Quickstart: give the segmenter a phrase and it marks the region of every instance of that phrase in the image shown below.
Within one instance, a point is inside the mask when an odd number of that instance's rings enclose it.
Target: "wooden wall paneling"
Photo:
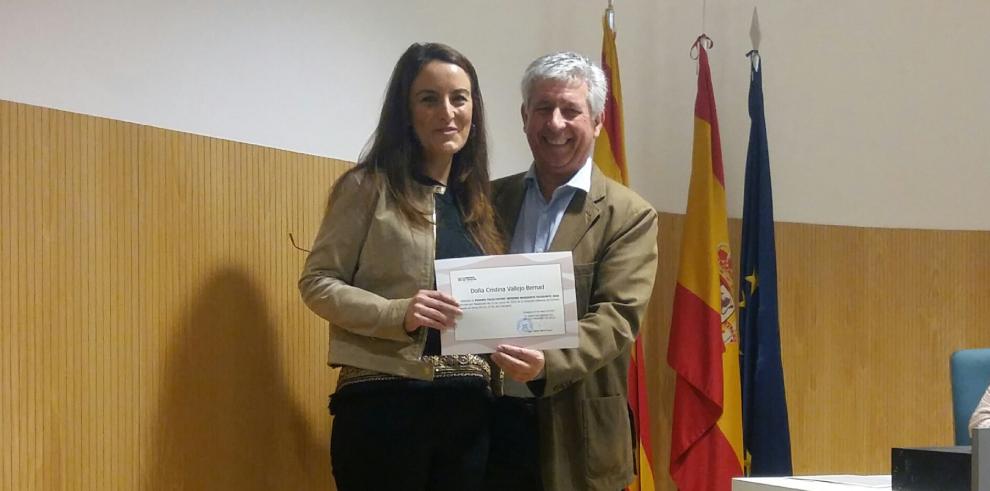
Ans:
[[[23,351],[21,373],[26,405],[29,414],[21,435],[20,441],[26,452],[27,461],[40,461],[43,457],[43,450],[33,435],[41,434],[41,428],[39,414],[43,414],[44,382],[44,372],[40,362],[41,352],[38,348],[38,340],[41,329],[23,329],[22,334]],[[43,217],[49,205],[42,185],[47,170],[45,165],[39,161],[40,154],[35,137],[40,121],[27,113],[22,120],[28,127],[28,136],[23,149],[25,158],[35,163],[35,167],[28,173],[28,182],[33,191],[30,198],[37,211],[27,216],[27,222]],[[48,253],[38,228],[30,227],[25,243],[31,262],[37,266],[44,267]],[[25,292],[29,307],[30,317],[42,325],[49,320],[44,309],[39,304],[39,295],[36,288],[43,286],[44,280],[36,275],[30,275],[34,288]],[[29,484],[36,482],[40,476],[34,472],[28,479]]]
[[[92,306],[94,302],[93,265],[96,260],[92,227],[92,175],[95,171],[90,142],[90,131],[88,119],[76,115],[71,146],[67,151],[76,157],[73,171],[74,194],[71,199],[72,209],[68,214],[73,224],[73,240],[66,259],[77,264],[74,277],[68,278],[75,287],[69,290],[66,300],[72,311],[68,329],[74,331],[70,338],[74,341],[69,347],[74,353],[74,366],[70,367],[74,380],[75,394],[69,405],[75,408],[81,424],[77,434],[77,442],[72,451],[83,457],[80,464],[81,487],[96,487],[100,471],[97,447],[95,443],[99,437],[96,411],[92,404],[99,389],[96,385],[93,335],[98,328]],[[35,284],[31,290],[37,291],[44,286]]]
[[[0,391],[0,489],[158,489],[164,487],[227,489],[325,489],[330,481],[326,444],[332,422],[325,408],[336,374],[325,366],[327,326],[300,303],[295,283],[306,255],[288,244],[290,231],[302,248],[311,247],[332,182],[349,167],[345,162],[0,101]],[[955,349],[990,345],[984,319],[990,305],[985,279],[990,276],[990,233],[872,229],[781,223],[777,225],[781,331],[796,473],[888,473],[889,447],[951,444],[948,356]],[[661,213],[659,276],[643,330],[653,417],[654,467],[659,489],[672,489],[668,473],[670,412],[674,377],[665,361],[683,215]],[[739,222],[729,221],[733,249],[738,256]]]
[[[14,239],[17,235],[14,229],[13,216],[16,191],[12,151],[12,119],[8,105],[0,105],[0,321],[3,327],[0,331],[0,393],[5,394],[0,400],[0,483],[6,490],[11,488],[15,467],[12,462],[15,457],[14,441],[15,413],[14,407],[15,391],[12,369],[12,363],[14,355],[14,329],[16,284],[14,266],[15,259]]]
[[[951,404],[948,373],[948,356],[957,349],[990,345],[990,331],[981,326],[979,309],[987,304],[988,293],[978,278],[990,274],[990,233],[980,232],[890,230],[786,224],[777,225],[781,279],[781,316],[785,371],[791,389],[796,468],[846,468],[861,472],[878,472],[889,468],[889,448],[893,446],[951,445]],[[845,449],[828,453],[825,459],[813,459],[815,448]],[[815,260],[808,261],[807,250]]]
[[[306,421],[300,412],[291,410],[295,402],[287,389],[286,374],[279,371],[279,342],[282,331],[276,328],[272,313],[281,310],[273,307],[272,297],[265,295],[265,301],[258,302],[253,320],[241,319],[241,324],[248,326],[255,342],[225,347],[229,351],[254,355],[253,362],[263,361],[264,370],[244,374],[235,382],[269,404],[237,408],[247,420],[260,421],[275,419],[277,424],[297,430],[293,432],[266,432],[253,438],[264,450],[253,450],[245,459],[255,459],[268,466],[265,476],[253,476],[245,470],[243,486],[252,480],[263,482],[279,478],[282,486],[289,481],[299,483],[299,488],[309,488],[304,483],[325,482],[329,477],[325,470],[325,447],[323,435],[305,435]],[[216,183],[226,191],[218,209],[211,210],[207,215],[224,218],[218,226],[226,235],[221,238],[217,253],[220,260],[232,268],[223,275],[231,275],[223,282],[228,288],[233,283],[249,291],[266,289],[275,284],[282,283],[292,290],[292,310],[305,310],[298,301],[294,285],[299,269],[279,273],[279,281],[266,281],[265,271],[273,261],[268,251],[285,250],[288,246],[285,236],[281,234],[276,238],[264,216],[272,216],[270,192],[265,189],[267,177],[261,183],[262,167],[271,155],[245,146],[233,145],[224,159],[228,168],[218,170],[222,177]],[[295,337],[300,332],[320,333],[318,346],[313,350],[315,365],[322,366],[326,327],[315,318],[306,318],[304,323],[314,326],[299,332],[296,325],[284,333]],[[325,420],[325,397],[329,372],[323,369],[321,393],[316,417]],[[211,483],[209,474],[195,469],[186,476],[192,482]],[[219,303],[235,305],[238,296],[232,291],[217,297]],[[222,432],[214,436],[219,441],[235,441],[242,436]],[[290,462],[289,456],[305,454],[310,465]],[[230,449],[222,450],[209,459],[224,462]],[[324,186],[320,182],[318,195],[325,193]],[[323,158],[321,167],[333,167]],[[322,181],[311,176],[309,182]],[[238,182],[235,175],[247,178]],[[261,486],[273,486],[272,481]],[[255,465],[261,470],[265,465]],[[311,219],[318,222],[318,215]]]
[[[37,376],[42,372],[36,371],[38,350],[35,339],[38,331],[27,325],[20,325],[20,345],[23,351],[19,357],[19,376],[22,389],[22,407],[26,412],[25,425],[20,430],[19,441],[26,463],[41,460],[42,454],[33,436],[39,433],[37,415],[42,408],[40,402],[44,391],[38,387]],[[42,214],[47,204],[44,200],[44,194],[40,187],[44,170],[37,162],[35,152],[35,122],[30,111],[18,111],[19,123],[25,125],[26,133],[21,152],[22,158],[35,163],[25,174],[25,183],[31,191],[26,195],[32,204],[32,210],[22,215],[25,232],[22,242],[23,257],[28,263],[37,266],[44,262],[45,250],[37,229],[30,224]],[[45,322],[44,311],[38,303],[38,290],[46,282],[32,271],[24,276],[31,286],[22,292],[26,316],[34,323],[41,325]],[[26,477],[26,485],[35,485],[40,477],[40,473],[34,472]]]
[[[14,401],[16,396],[13,376],[12,363],[15,351],[14,346],[14,310],[16,292],[13,266],[15,261],[14,239],[17,235],[14,230],[13,218],[14,204],[17,198],[14,194],[16,190],[11,151],[13,138],[11,134],[12,120],[8,105],[0,105],[0,321],[3,327],[0,331],[0,393],[5,394],[0,399],[0,484],[5,489],[11,489],[15,466],[11,462],[15,459],[14,438],[15,418]]]
[[[139,240],[137,249],[139,286],[132,294],[137,296],[140,324],[138,329],[141,351],[139,374],[141,387],[139,417],[142,421],[140,425],[139,472],[139,485],[146,489],[152,489],[148,484],[153,481],[152,466],[157,460],[156,450],[162,447],[153,431],[155,427],[146,422],[159,405],[162,380],[164,354],[159,351],[165,335],[161,327],[164,323],[163,314],[160,308],[164,292],[168,289],[157,246],[163,238],[166,228],[158,225],[156,216],[164,216],[160,194],[151,190],[165,188],[167,167],[166,167],[160,135],[164,130],[139,126],[138,131],[138,186],[140,198],[137,214]]]
[[[6,374],[5,379],[9,385],[9,408],[9,445],[7,439],[1,444],[8,445],[9,453],[5,452],[9,466],[13,472],[10,476],[9,485],[14,489],[21,485],[23,475],[22,462],[25,450],[21,443],[22,422],[20,418],[24,411],[25,397],[25,387],[21,380],[23,351],[21,338],[24,330],[20,321],[24,311],[26,288],[26,273],[25,268],[16,267],[23,261],[25,253],[23,245],[25,235],[22,224],[25,207],[17,207],[11,209],[8,222],[4,228],[4,235],[10,237],[9,259],[7,273],[3,276],[13,278],[8,291],[9,304],[3,310],[10,313],[9,322],[5,331],[8,344],[6,352]],[[11,162],[24,161],[23,146],[16,143],[24,141],[24,130],[16,106],[7,111],[6,123],[10,125],[9,132],[11,139],[4,147],[9,149]],[[10,166],[10,203],[24,203],[30,198],[21,191],[27,189],[25,178],[25,170],[20,166]]]
[[[11,336],[12,348],[10,366],[13,399],[12,404],[15,415],[22,415],[28,400],[27,386],[24,382],[24,336],[25,330],[18,321],[22,317],[30,314],[25,307],[27,291],[22,285],[27,284],[26,272],[21,267],[15,271],[14,304],[15,316],[12,323]],[[13,252],[15,258],[12,267],[24,260],[26,253],[24,228],[22,224],[26,219],[22,210],[15,210],[12,217],[12,231],[22,232],[16,235]],[[12,457],[12,467],[19,469],[28,451],[22,439],[25,429],[18,424],[22,421],[14,420],[15,425],[12,429],[11,450],[16,453]],[[14,198],[20,202],[31,198],[20,191],[27,187],[28,177],[23,169],[14,169]],[[13,122],[16,131],[14,136],[16,141],[23,141],[25,132],[18,124],[22,119],[15,108],[13,116]],[[25,158],[23,145],[14,145],[11,154],[16,162]],[[28,476],[16,476],[11,484],[17,486]]]
[[[162,327],[167,321],[161,305],[165,299],[165,292],[171,290],[162,262],[161,244],[166,238],[167,227],[160,223],[163,217],[167,217],[162,201],[162,191],[169,183],[168,174],[172,170],[168,167],[161,136],[165,131],[157,128],[142,127],[138,129],[139,139],[139,181],[138,188],[141,192],[138,220],[140,240],[138,249],[140,285],[136,292],[141,319],[140,334],[142,353],[140,374],[142,391],[140,416],[141,420],[140,483],[145,489],[153,489],[148,485],[154,482],[153,466],[159,461],[158,451],[165,447],[156,431],[158,425],[147,424],[147,420],[155,414],[160,404],[161,390],[163,385],[164,361],[167,357],[166,333]]]
[[[32,334],[28,349],[40,356],[27,364],[28,371],[23,378],[28,403],[26,409],[39,425],[27,425],[25,439],[34,450],[24,456],[43,465],[51,465],[59,457],[52,452],[54,446],[49,438],[38,438],[47,435],[47,429],[62,423],[52,417],[57,400],[64,396],[58,391],[56,380],[63,369],[43,361],[51,351],[52,342],[57,326],[60,309],[53,306],[63,304],[73,305],[63,287],[64,271],[72,271],[71,266],[58,242],[60,223],[69,212],[60,205],[54,182],[65,170],[49,151],[50,147],[47,143],[53,112],[45,109],[24,107],[17,124],[22,125],[27,132],[20,143],[28,152],[22,156],[29,165],[25,169],[33,178],[26,189],[31,206],[26,209],[26,226],[20,232],[31,252],[20,267],[28,266],[27,307],[34,311],[19,322],[17,328]],[[30,476],[25,485],[37,486],[43,475],[39,472]]]
[[[343,162],[0,101],[0,286],[0,388],[0,489],[154,489],[185,486],[218,489],[325,489],[330,479],[326,456],[329,421],[324,405],[333,385],[333,372],[325,367],[326,325],[300,303],[295,285],[305,255],[288,245],[287,232],[313,237],[330,183],[349,165]]]
[[[139,202],[136,179],[135,139],[130,138],[129,129],[135,125],[113,123],[108,121],[111,133],[107,181],[120,192],[107,195],[113,196],[108,208],[115,210],[129,210],[120,214],[109,239],[109,264],[112,274],[113,294],[109,304],[112,334],[107,346],[114,352],[113,363],[109,369],[113,382],[112,390],[114,398],[110,421],[115,440],[113,447],[114,451],[110,474],[117,477],[116,486],[121,489],[124,483],[137,487],[138,461],[130,449],[140,448],[138,438],[136,409],[140,407],[135,396],[138,377],[140,347],[137,334],[140,324],[135,301],[127,293],[137,290],[137,242],[139,238],[136,219]]]
[[[73,302],[77,297],[70,292],[80,288],[77,281],[80,263],[72,260],[74,248],[59,247],[56,268],[60,268],[62,280],[52,285],[58,314],[57,321],[51,326],[58,340],[56,347],[60,362],[57,368],[59,382],[54,388],[58,393],[58,402],[54,410],[56,422],[53,435],[49,435],[58,449],[59,465],[55,474],[57,481],[67,488],[78,487],[81,475],[79,471],[80,459],[68,459],[64,456],[74,453],[78,456],[79,429],[82,425],[78,405],[76,358],[75,348],[77,331],[71,327],[76,323],[79,305]],[[79,165],[74,158],[69,157],[74,139],[68,128],[71,115],[58,112],[57,122],[49,137],[56,150],[59,174],[55,179],[58,198],[56,217],[57,225],[55,230],[66,244],[75,244],[78,239],[73,211],[77,208],[74,199],[78,194],[75,184]],[[31,164],[19,161],[13,165],[23,168]],[[75,425],[66,425],[70,418],[75,420]],[[23,207],[23,200],[14,205]]]

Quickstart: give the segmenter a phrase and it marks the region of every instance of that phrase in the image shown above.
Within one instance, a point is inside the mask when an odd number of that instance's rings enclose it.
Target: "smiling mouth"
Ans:
[[[459,132],[458,128],[454,127],[446,127],[448,128],[443,128],[437,131],[443,134],[448,135],[455,134]]]

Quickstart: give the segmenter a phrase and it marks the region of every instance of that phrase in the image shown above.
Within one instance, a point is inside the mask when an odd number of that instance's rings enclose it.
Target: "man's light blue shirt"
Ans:
[[[548,251],[566,210],[574,196],[580,191],[586,193],[590,190],[593,161],[589,155],[586,162],[567,182],[555,189],[549,202],[544,199],[535,172],[535,168],[532,164],[524,178],[525,186],[525,194],[515,228],[509,253],[536,253]],[[504,394],[516,397],[534,397],[526,384],[506,378],[503,385]],[[541,372],[536,379],[545,378],[545,372]]]
[[[590,155],[584,164],[567,182],[555,189],[549,202],[545,201],[536,177],[534,164],[530,167],[524,179],[525,185],[525,194],[510,247],[510,253],[538,253],[548,251],[565,212],[572,199],[578,191],[588,192],[590,188],[593,162]]]

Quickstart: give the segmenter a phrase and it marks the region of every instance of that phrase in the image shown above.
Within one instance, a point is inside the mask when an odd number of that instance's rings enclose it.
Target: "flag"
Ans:
[[[603,127],[595,143],[593,159],[600,170],[609,177],[624,184],[629,184],[625,157],[621,97],[621,88],[615,39],[616,35],[609,21],[609,17],[614,14],[611,8],[607,8],[603,17],[602,68],[605,73],[609,89],[606,100]],[[636,459],[637,476],[633,482],[626,488],[630,491],[654,491],[655,487],[652,466],[652,445],[650,435],[649,414],[642,341],[640,336],[635,341],[628,373],[628,401],[633,413],[638,441]]]
[[[681,491],[727,491],[731,489],[731,478],[742,475],[742,440],[736,311],[732,287],[731,255],[729,245],[723,167],[716,110],[707,53],[704,44],[709,39],[703,34],[695,43],[699,64],[698,87],[695,108],[692,168],[680,256],[668,350],[668,363],[676,373],[670,464],[671,476]]]
[[[742,234],[739,325],[741,349],[743,436],[748,476],[783,476],[792,474],[788,419],[780,351],[774,225],[768,146],[763,103],[762,76],[759,54],[754,50],[751,54],[751,82],[749,92],[749,108],[751,127],[746,164]]]
[[[616,35],[609,22],[609,17],[612,13],[611,8],[607,8],[603,20],[602,60],[601,64],[607,80],[608,91],[605,103],[603,128],[596,140],[592,159],[604,174],[618,182],[628,185],[628,180],[624,144],[624,129],[621,103],[622,97],[617,52],[615,42]]]

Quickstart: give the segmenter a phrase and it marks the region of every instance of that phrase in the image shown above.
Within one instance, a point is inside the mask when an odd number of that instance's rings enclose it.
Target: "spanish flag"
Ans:
[[[603,17],[602,67],[607,79],[609,90],[605,105],[603,127],[595,143],[594,161],[602,172],[613,179],[624,184],[629,184],[624,150],[621,88],[614,29],[610,22],[610,17],[615,14],[609,6]],[[628,375],[628,400],[634,416],[638,440],[636,460],[638,474],[633,482],[626,488],[630,491],[655,491],[655,486],[651,462],[652,454],[643,350],[641,337],[636,338]]]
[[[695,108],[692,168],[668,349],[668,363],[676,373],[670,465],[671,476],[681,491],[714,491],[731,489],[731,478],[742,475],[742,444],[738,333],[737,329],[727,222],[724,177],[715,102],[707,53],[704,44],[711,41],[703,34],[695,43],[699,64],[698,86]]]

